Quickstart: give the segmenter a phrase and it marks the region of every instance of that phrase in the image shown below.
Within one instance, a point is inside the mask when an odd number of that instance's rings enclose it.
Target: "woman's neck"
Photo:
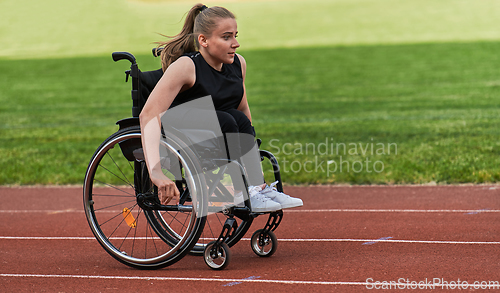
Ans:
[[[203,50],[200,50],[200,52],[204,59],[211,67],[220,72],[222,69],[223,63],[215,61],[213,58],[211,58],[210,54],[209,54]]]

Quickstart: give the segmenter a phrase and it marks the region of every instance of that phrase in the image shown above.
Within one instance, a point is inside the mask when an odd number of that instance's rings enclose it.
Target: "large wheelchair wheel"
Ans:
[[[207,218],[199,215],[206,214],[206,186],[200,166],[194,154],[183,143],[180,139],[170,138],[163,144],[175,166],[176,170],[165,168],[169,172],[175,173],[184,190],[189,193],[189,199],[181,206],[169,206],[170,210],[162,211],[150,207],[149,203],[158,201],[154,186],[150,181],[142,151],[140,128],[136,126],[121,130],[106,139],[96,151],[89,164],[84,183],[84,204],[87,220],[94,235],[104,249],[117,260],[132,267],[146,269],[157,269],[173,264],[190,251],[199,239]],[[182,172],[181,179],[177,176]]]

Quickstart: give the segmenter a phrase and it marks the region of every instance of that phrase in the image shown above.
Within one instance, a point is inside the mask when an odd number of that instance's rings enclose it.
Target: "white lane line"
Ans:
[[[469,213],[473,214],[480,213],[500,213],[500,210],[488,209],[434,209],[436,210],[429,209],[425,210],[413,209],[301,209],[297,210],[289,209],[284,212],[287,213],[305,213],[328,212],[335,212],[374,213]],[[45,213],[49,214],[66,213],[84,213],[84,211],[82,210],[66,209],[68,210],[0,210],[0,213]],[[101,211],[99,212],[112,213],[122,213],[118,210],[111,210],[109,211]]]
[[[371,284],[364,282],[343,282],[311,281],[280,280],[256,279],[226,279],[204,278],[171,277],[150,277],[128,276],[112,276],[90,275],[54,275],[32,274],[0,274],[0,277],[7,277],[14,278],[18,277],[27,278],[63,278],[86,279],[105,279],[128,280],[145,280],[149,281],[153,280],[160,281],[191,281],[214,282],[223,282],[227,283],[232,282],[259,283],[291,284],[316,285],[348,285],[365,286]]]
[[[278,241],[283,242],[360,242],[395,243],[405,243],[428,244],[450,244],[473,245],[500,245],[500,242],[486,241],[452,241],[430,240],[409,240],[387,239],[325,239],[321,238],[313,239],[283,239],[279,238]],[[39,237],[7,236],[0,236],[0,240],[95,240],[95,237]],[[126,239],[145,240],[145,237],[126,238],[122,237],[114,237],[110,238],[120,240]],[[250,238],[243,238],[240,240],[246,241],[250,241]],[[151,240],[151,237],[146,238]]]
[[[307,210],[286,210],[286,213],[298,213],[321,212],[355,212],[362,213],[366,212],[368,213],[372,212],[377,213],[434,213],[500,213],[500,210],[485,209],[469,210],[458,209],[456,210],[448,210],[444,209],[436,210],[428,210],[406,209],[309,209]]]
[[[45,213],[49,214],[66,213],[84,213],[83,209],[81,210],[67,209],[65,210],[0,210],[0,213]],[[116,211],[111,211],[114,212]]]
[[[423,240],[408,240],[386,239],[278,239],[278,241],[291,242],[374,242],[397,243],[406,243],[429,244],[459,244],[492,245],[500,245],[500,242],[492,242],[482,241],[484,242],[476,241],[445,241]]]
[[[26,236],[28,237],[20,236],[0,236],[0,240],[96,240],[96,238],[94,237],[45,237],[39,236],[41,237],[33,236]],[[141,240],[138,236],[134,239]],[[124,239],[122,238],[110,238],[113,239]]]

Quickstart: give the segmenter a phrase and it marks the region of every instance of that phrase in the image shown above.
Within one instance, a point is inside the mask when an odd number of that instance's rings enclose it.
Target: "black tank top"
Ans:
[[[186,53],[182,56],[189,56],[194,63],[196,70],[196,81],[192,87],[178,94],[170,107],[174,107],[178,105],[204,96],[211,95],[215,109],[223,111],[231,109],[237,109],[242,99],[244,91],[243,88],[243,82],[241,64],[236,54],[232,64],[223,64],[221,71],[217,71],[207,63],[199,52]]]

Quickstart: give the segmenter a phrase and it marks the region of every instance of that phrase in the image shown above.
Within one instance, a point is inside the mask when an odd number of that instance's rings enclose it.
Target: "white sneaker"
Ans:
[[[262,190],[260,193],[261,194],[275,202],[279,203],[281,205],[281,209],[289,208],[298,207],[303,205],[303,201],[301,199],[292,197],[283,193],[277,191],[276,187],[274,186],[279,182],[277,181],[276,181]]]
[[[238,207],[244,207],[244,200],[243,192],[241,191],[234,195],[234,204]],[[257,186],[250,186],[248,189],[248,193],[250,197],[251,197],[257,194],[262,190],[261,187]]]
[[[248,192],[250,197],[250,201],[252,209],[252,212],[271,212],[276,211],[281,209],[281,205],[274,201],[261,194],[262,188],[259,186],[250,186]],[[244,200],[243,193],[241,192],[234,196],[234,202],[236,206],[243,207],[244,205]]]

